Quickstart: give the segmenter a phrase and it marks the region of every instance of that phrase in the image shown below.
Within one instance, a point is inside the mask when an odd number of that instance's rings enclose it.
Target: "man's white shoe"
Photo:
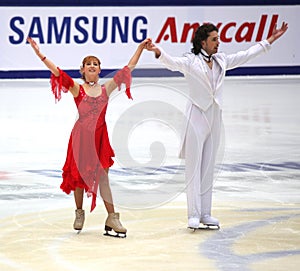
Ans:
[[[205,225],[210,226],[215,226],[219,227],[219,223],[218,219],[215,218],[209,215],[204,215],[203,217],[202,215],[200,222]]]
[[[194,217],[192,217],[188,219],[188,227],[194,229],[195,229],[199,228],[200,220],[201,219]]]

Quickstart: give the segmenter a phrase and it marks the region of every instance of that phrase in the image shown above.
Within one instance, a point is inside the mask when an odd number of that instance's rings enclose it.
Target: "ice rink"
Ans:
[[[183,78],[134,78],[132,85],[133,102],[122,93],[116,93],[111,97],[107,114],[107,121],[111,142],[116,154],[114,166],[110,170],[110,179],[116,208],[121,214],[121,221],[128,230],[127,238],[120,239],[103,236],[106,213],[99,197],[95,212],[89,213],[91,199],[85,197],[86,223],[80,235],[72,229],[75,207],[72,195],[66,195],[60,190],[61,174],[70,133],[77,116],[75,105],[70,94],[63,94],[62,100],[56,104],[50,90],[49,80],[0,80],[0,121],[1,125],[0,142],[0,271],[92,270],[111,271],[117,270],[132,271],[148,270],[163,271],[171,270],[184,271],[200,270],[211,271],[263,271],[298,270],[300,263],[300,76],[253,76],[249,77],[228,77],[225,82],[223,119],[224,127],[216,169],[213,199],[213,215],[220,220],[221,230],[201,230],[194,232],[187,228],[184,170],[184,161],[178,158],[181,128],[185,110],[187,87]]]

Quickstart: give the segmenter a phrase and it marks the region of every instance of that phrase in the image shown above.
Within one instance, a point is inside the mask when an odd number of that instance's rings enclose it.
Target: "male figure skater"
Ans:
[[[183,73],[188,84],[189,90],[190,103],[187,110],[187,123],[182,142],[181,157],[186,159],[186,167],[185,171],[187,186],[188,226],[190,228],[197,229],[201,223],[207,226],[212,226],[219,227],[219,220],[211,216],[212,196],[213,179],[215,162],[220,139],[222,120],[222,99],[223,85],[226,71],[238,67],[262,53],[269,51],[271,44],[283,35],[287,30],[288,24],[283,22],[281,28],[277,29],[275,25],[271,36],[246,50],[233,54],[218,53],[219,42],[218,29],[215,25],[209,23],[201,25],[196,31],[192,42],[193,46],[191,53],[187,53],[181,57],[173,57],[167,54],[164,50],[152,43],[147,44],[147,49],[154,52],[156,57],[170,70]]]

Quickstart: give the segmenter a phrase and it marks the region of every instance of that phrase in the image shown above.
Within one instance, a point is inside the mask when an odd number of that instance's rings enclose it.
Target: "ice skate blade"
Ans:
[[[126,238],[126,236],[127,238],[126,233],[120,233],[112,234],[107,231],[102,235],[116,238]]]
[[[80,234],[82,230],[82,228],[75,228],[73,229],[78,232],[75,233]]]
[[[198,227],[197,228],[189,227],[187,228],[193,230],[195,232],[197,230],[219,230],[220,228],[220,226],[218,225],[203,225],[205,224],[201,225]]]

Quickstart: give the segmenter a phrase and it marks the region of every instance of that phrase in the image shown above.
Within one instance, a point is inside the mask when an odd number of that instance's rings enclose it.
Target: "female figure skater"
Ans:
[[[88,196],[92,196],[91,213],[95,207],[98,187],[106,209],[108,214],[105,224],[106,235],[110,235],[109,231],[114,230],[118,237],[126,237],[127,230],[122,225],[119,219],[119,213],[115,212],[111,191],[108,178],[108,170],[113,164],[114,152],[109,141],[105,117],[109,96],[118,86],[119,90],[122,83],[126,83],[126,93],[128,98],[132,98],[130,93],[131,73],[138,61],[144,48],[149,40],[147,39],[140,43],[137,49],[127,65],[123,69],[118,71],[113,78],[107,81],[102,85],[98,84],[101,62],[96,56],[88,56],[83,59],[80,71],[82,75],[83,85],[76,82],[41,53],[38,45],[31,37],[26,38],[36,54],[51,72],[51,86],[57,102],[61,99],[61,91],[65,92],[69,91],[73,96],[79,113],[79,117],[72,130],[69,141],[66,160],[63,169],[62,177],[63,181],[60,187],[67,194],[74,190],[74,195],[76,207],[75,214],[74,229],[80,231],[83,227],[86,213],[82,210],[84,190]]]

